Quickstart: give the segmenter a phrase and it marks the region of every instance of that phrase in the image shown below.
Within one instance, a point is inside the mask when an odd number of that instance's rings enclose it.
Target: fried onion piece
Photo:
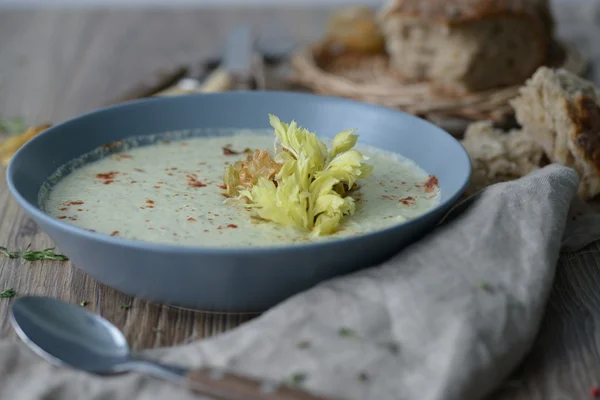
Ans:
[[[282,165],[273,160],[268,152],[257,149],[244,160],[239,161],[234,164],[227,167],[224,176],[224,183],[226,187],[226,195],[229,197],[237,197],[240,189],[249,189],[257,183],[260,177],[272,181],[281,169]]]

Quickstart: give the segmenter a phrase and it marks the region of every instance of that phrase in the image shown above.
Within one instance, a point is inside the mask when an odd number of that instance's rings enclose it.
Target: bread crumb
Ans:
[[[544,154],[542,148],[524,130],[513,130],[506,132],[494,128],[493,123],[489,121],[475,122],[469,126],[462,142],[471,159],[473,171],[471,181],[466,193],[470,195],[492,184],[517,179],[541,167],[544,163]]]

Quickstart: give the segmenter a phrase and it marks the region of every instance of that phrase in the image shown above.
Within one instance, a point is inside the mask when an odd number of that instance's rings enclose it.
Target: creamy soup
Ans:
[[[328,236],[312,237],[309,233],[252,218],[250,211],[238,205],[226,204],[223,194],[223,174],[225,166],[245,157],[240,151],[246,148],[273,149],[273,134],[259,132],[241,132],[234,135],[210,137],[186,137],[171,141],[161,140],[149,145],[139,146],[137,142],[107,146],[61,168],[49,180],[40,193],[40,201],[44,210],[53,217],[88,230],[114,236],[149,242],[195,246],[271,246],[319,240],[327,240],[375,231],[416,217],[439,203],[439,190],[436,178],[429,175],[410,160],[373,148],[357,146],[369,159],[368,163],[373,166],[372,176],[360,181],[360,189],[352,195],[357,201],[356,213],[344,220],[338,232]]]

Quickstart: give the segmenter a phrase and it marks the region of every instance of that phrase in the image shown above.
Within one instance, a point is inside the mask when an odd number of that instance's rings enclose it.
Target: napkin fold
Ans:
[[[536,335],[553,279],[561,243],[571,243],[574,247],[599,236],[600,227],[571,225],[564,236],[569,207],[576,193],[578,178],[573,170],[552,164],[519,180],[492,186],[471,201],[455,209],[455,215],[422,240],[412,245],[384,264],[326,282],[284,302],[258,318],[232,331],[210,339],[172,348],[149,351],[146,356],[191,367],[207,364],[225,367],[251,376],[294,382],[314,392],[351,400],[474,400],[483,398],[502,382],[524,357]],[[0,345],[0,400],[77,399],[198,399],[180,388],[134,374],[111,378],[98,378],[64,368],[53,367],[14,341],[2,341]]]

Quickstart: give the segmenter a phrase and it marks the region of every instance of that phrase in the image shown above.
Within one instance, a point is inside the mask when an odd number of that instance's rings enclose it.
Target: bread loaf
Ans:
[[[348,50],[359,53],[374,54],[384,53],[385,47],[385,41],[383,37],[374,12],[369,8],[365,6],[354,6],[341,9],[333,13],[328,22],[326,40],[336,44],[341,44]]]
[[[508,133],[494,128],[492,122],[484,121],[471,124],[466,132],[462,143],[471,158],[473,173],[466,194],[470,195],[490,185],[519,178],[539,168],[544,164],[544,153],[542,149],[531,137],[520,130],[513,130]]]
[[[542,147],[550,160],[573,168],[579,173],[581,180],[579,190],[580,198],[589,199],[600,194],[600,94],[594,84],[564,70],[552,70],[542,66],[520,91],[520,95],[511,102],[518,121],[526,132]]]
[[[390,0],[379,15],[380,21],[391,63],[401,76],[410,81],[431,81],[443,89],[457,92],[478,91],[509,85],[521,84],[546,62],[554,25],[551,12],[547,0]]]

